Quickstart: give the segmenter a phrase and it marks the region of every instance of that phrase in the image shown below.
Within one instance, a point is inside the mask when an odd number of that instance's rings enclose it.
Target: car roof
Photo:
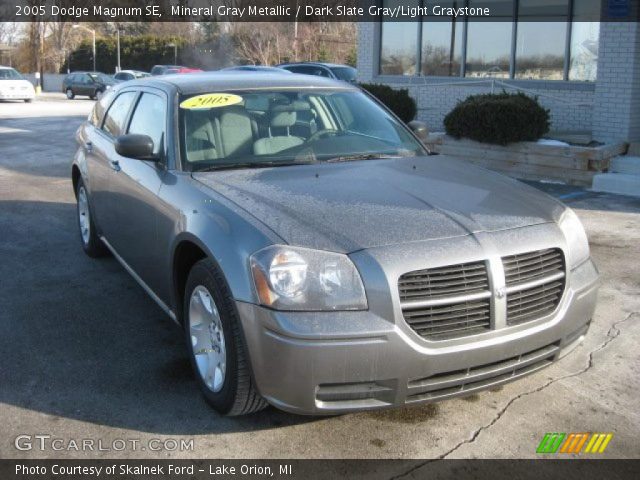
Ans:
[[[278,67],[293,66],[301,65],[318,66],[323,66],[332,68],[337,67],[342,67],[355,68],[349,65],[331,63],[319,62],[291,62],[289,63],[285,63],[278,65]]]
[[[156,86],[161,87],[174,86],[181,94],[193,94],[218,91],[241,90],[294,89],[320,89],[359,90],[355,86],[342,82],[322,77],[298,74],[284,75],[277,73],[270,73],[266,72],[259,75],[249,75],[245,72],[233,71],[206,72],[171,75],[149,78],[139,83],[135,81],[128,82],[129,86]]]
[[[0,69],[11,69],[15,70],[15,68],[13,67],[0,65]]]

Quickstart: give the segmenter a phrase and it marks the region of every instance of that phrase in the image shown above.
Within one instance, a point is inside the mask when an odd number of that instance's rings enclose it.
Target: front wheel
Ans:
[[[94,222],[91,213],[88,194],[84,184],[81,179],[78,183],[76,194],[77,200],[77,214],[80,237],[84,252],[89,256],[94,258],[104,256],[109,252],[98,236]]]
[[[75,95],[70,87],[66,91],[66,95],[67,99],[71,100],[74,99]]]
[[[257,391],[250,371],[249,362],[241,335],[241,328],[230,292],[216,264],[207,258],[194,265],[189,275],[185,292],[184,313],[186,339],[193,369],[200,388],[209,404],[221,414],[231,416],[247,414],[263,409],[268,405]]]

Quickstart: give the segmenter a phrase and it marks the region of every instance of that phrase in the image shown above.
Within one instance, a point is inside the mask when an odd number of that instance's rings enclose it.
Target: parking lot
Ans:
[[[536,185],[565,200],[581,216],[590,238],[593,256],[601,272],[602,284],[597,311],[584,345],[548,369],[497,390],[445,402],[404,409],[321,418],[295,416],[272,409],[242,418],[221,418],[209,408],[197,390],[179,330],[113,258],[93,260],[83,254],[77,234],[74,199],[69,174],[75,131],[94,103],[83,99],[71,101],[50,93],[33,104],[0,102],[0,349],[3,358],[0,364],[0,456],[4,458],[167,458],[494,458],[532,458],[545,432],[612,432],[614,436],[604,456],[612,458],[635,458],[639,455],[640,396],[640,199],[592,193],[579,189],[547,184]],[[58,446],[67,447],[70,439],[96,439],[111,447],[115,439],[138,439],[140,449],[78,451],[72,448],[18,450],[14,444],[16,436],[41,434],[66,440]],[[193,450],[143,448],[152,439],[193,439]]]

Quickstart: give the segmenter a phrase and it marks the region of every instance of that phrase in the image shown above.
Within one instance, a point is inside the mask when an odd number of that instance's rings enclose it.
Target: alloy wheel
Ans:
[[[189,305],[189,330],[194,358],[200,375],[207,388],[216,393],[222,389],[225,380],[227,357],[223,327],[220,315],[212,296],[206,287],[198,284],[191,294]]]

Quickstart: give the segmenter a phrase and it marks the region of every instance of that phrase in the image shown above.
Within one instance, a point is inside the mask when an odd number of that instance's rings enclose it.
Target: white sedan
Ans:
[[[23,100],[26,102],[31,102],[35,97],[35,91],[33,85],[27,80],[22,77],[15,69],[8,67],[0,66],[0,100]]]

